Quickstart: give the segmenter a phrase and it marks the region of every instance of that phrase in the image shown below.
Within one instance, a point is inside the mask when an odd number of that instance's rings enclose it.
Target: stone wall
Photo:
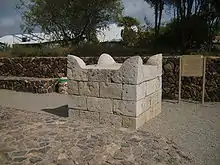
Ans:
[[[41,57],[37,58],[0,58],[0,76],[8,76],[44,78],[57,78],[61,75],[66,75],[67,58],[63,57],[57,58],[46,58]],[[178,85],[179,63],[179,57],[163,57],[163,99],[178,99]],[[206,86],[205,101],[220,102],[220,59],[212,59],[208,58],[207,62],[206,77]],[[197,100],[201,100],[201,93],[202,89],[201,86],[202,82],[201,78],[183,78],[182,83],[182,98],[186,99]],[[96,64],[98,60],[98,57],[82,57],[86,64]],[[116,62],[122,63],[129,57],[123,56],[125,57],[114,57]],[[149,57],[142,57],[144,65],[146,63]]]
[[[57,81],[57,79],[55,78],[37,78],[19,77],[8,77],[0,76],[0,89],[5,89],[12,90],[20,92],[40,93],[49,93],[57,91],[56,87]]]
[[[179,57],[172,58],[168,57],[170,58],[163,58],[163,99],[178,99],[178,95],[179,75]],[[220,101],[220,58],[215,59],[213,58],[207,58],[206,69],[206,84],[205,101],[218,102]],[[197,101],[201,101],[202,97],[202,78],[198,77],[182,77],[182,98]]]
[[[78,119],[87,119],[101,123],[109,124],[115,127],[122,127],[136,129],[143,125],[147,121],[156,116],[161,112],[162,86],[162,55],[156,55],[149,58],[147,65],[143,65],[142,57],[135,56],[128,59],[122,64],[116,63],[112,57],[106,54],[100,56],[97,65],[86,65],[83,60],[75,56],[68,56],[68,61],[67,76],[69,81],[68,84],[68,94],[70,95],[71,101],[69,105],[69,116]]]
[[[66,71],[67,59],[62,57],[35,57],[33,58],[0,58],[0,76],[7,76],[26,77],[45,78],[56,78],[63,75],[66,75]]]

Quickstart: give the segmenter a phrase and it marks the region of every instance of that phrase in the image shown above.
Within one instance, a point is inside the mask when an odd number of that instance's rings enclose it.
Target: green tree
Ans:
[[[146,2],[151,5],[151,6],[154,10],[155,18],[154,24],[155,23],[154,29],[155,36],[159,36],[158,35],[160,31],[161,21],[164,8],[164,0],[143,0]]]
[[[67,44],[71,43],[73,44],[77,44],[86,39],[89,40],[93,40],[98,29],[102,29],[107,27],[109,21],[114,21],[121,15],[122,7],[120,0],[57,0],[30,0],[27,4],[27,0],[20,0],[20,3],[17,5],[19,10],[21,10],[23,14],[23,22],[24,32],[31,32],[35,27],[39,27],[42,31],[48,34],[52,34],[56,40],[63,40]]]
[[[137,44],[138,35],[137,31],[134,30],[134,28],[138,28],[138,27],[140,24],[138,20],[132,17],[126,16],[124,17],[120,17],[118,20],[118,26],[123,27],[125,28],[121,31],[121,33],[122,39],[124,44],[127,46],[135,46],[136,42]]]

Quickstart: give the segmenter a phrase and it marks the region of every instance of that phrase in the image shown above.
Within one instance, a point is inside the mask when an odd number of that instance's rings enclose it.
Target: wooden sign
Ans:
[[[181,61],[181,76],[188,77],[202,77],[203,75],[204,68],[204,64],[203,60],[204,60],[202,55],[183,55]]]

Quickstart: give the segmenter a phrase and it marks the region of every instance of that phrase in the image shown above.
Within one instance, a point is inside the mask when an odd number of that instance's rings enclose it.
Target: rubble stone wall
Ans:
[[[14,77],[12,76],[21,77],[26,77],[45,78],[57,78],[61,75],[66,75],[66,71],[67,59],[64,57],[39,57],[27,58],[23,57],[19,58],[20,57],[14,58],[6,58],[2,57],[1,59],[0,57],[0,76],[7,76]]]
[[[149,58],[147,65],[143,65],[142,57],[135,56],[128,59],[122,64],[116,63],[112,57],[106,54],[100,56],[97,65],[86,65],[83,60],[75,56],[68,56],[68,61],[67,76],[69,81],[68,84],[68,94],[70,95],[71,101],[69,105],[69,116],[78,119],[87,119],[95,121],[99,121],[99,123],[104,123],[116,127],[122,127],[136,129],[143,125],[147,121],[156,116],[161,112],[162,86],[162,55],[156,55]]]
[[[57,57],[51,58],[37,57],[32,58],[0,58],[0,76],[21,77],[47,78],[57,78],[64,75],[65,77],[67,74],[67,57]],[[169,57],[163,56],[163,73],[162,77],[163,81],[163,99],[178,99],[178,86],[179,82],[178,78],[179,72],[179,57],[175,57],[171,56]],[[214,59],[208,57],[206,67],[206,86],[205,101],[220,102],[220,58]],[[202,78],[192,78],[188,77],[182,79],[182,98],[194,100],[201,101],[202,91]],[[96,64],[98,60],[98,57],[82,57],[83,61],[87,64]],[[19,82],[15,81],[13,86],[19,86],[20,90],[25,89],[25,82],[20,80]],[[126,59],[130,58],[127,55],[122,57],[114,57],[115,61],[119,63],[123,63]],[[149,57],[142,57],[144,65],[146,64]],[[2,80],[1,84],[10,84],[9,81]],[[1,85],[0,89],[4,89],[4,87],[9,85]]]

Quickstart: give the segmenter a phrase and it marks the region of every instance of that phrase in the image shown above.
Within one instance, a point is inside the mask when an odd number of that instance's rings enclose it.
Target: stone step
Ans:
[[[0,76],[0,89],[14,90],[15,91],[22,92],[39,93],[49,93],[56,92],[57,90],[58,78],[40,78],[22,77],[12,77]]]

